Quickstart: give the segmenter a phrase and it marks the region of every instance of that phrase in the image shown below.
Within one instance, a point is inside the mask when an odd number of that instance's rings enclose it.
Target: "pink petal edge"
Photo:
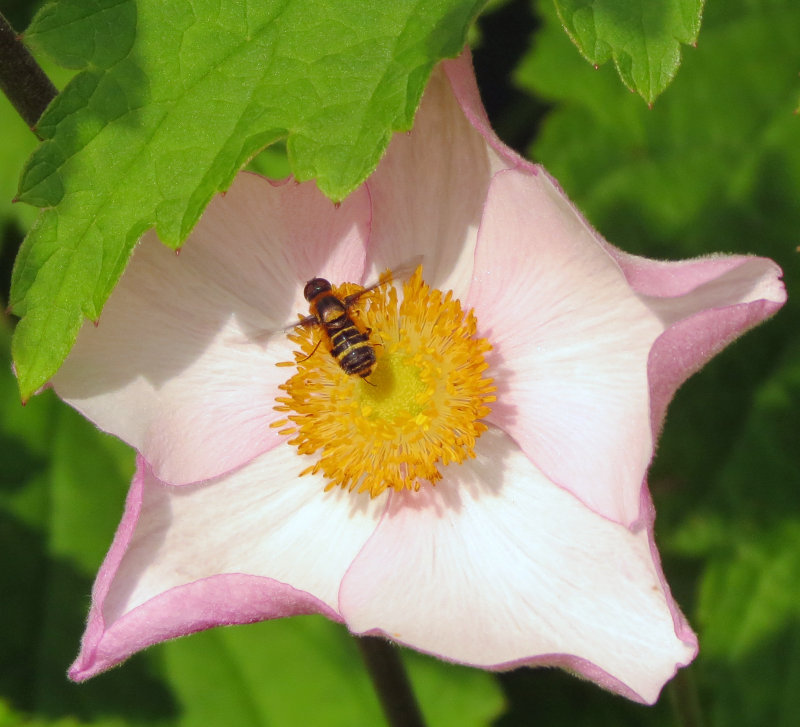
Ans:
[[[651,351],[648,363],[648,374],[651,384],[652,409],[651,414],[651,425],[654,435],[659,433],[664,422],[668,405],[677,390],[685,380],[700,369],[712,358],[744,333],[773,315],[782,307],[783,302],[766,300],[759,300],[748,303],[735,304],[722,309],[714,309],[703,311],[674,324],[657,339]]]
[[[655,341],[648,360],[648,375],[651,391],[651,427],[655,438],[663,426],[669,403],[682,383],[699,370],[711,359],[746,332],[776,314],[788,299],[780,267],[772,260],[756,256],[732,255],[711,255],[689,260],[669,261],[652,260],[628,254],[601,240],[620,265],[624,275],[636,292],[650,300],[652,306],[666,316],[667,328]]]
[[[148,646],[217,626],[245,624],[297,615],[321,614],[334,621],[340,622],[341,618],[332,610],[309,594],[272,579],[240,574],[222,574],[169,590],[123,616],[105,631],[101,617],[92,611],[79,655],[68,671],[69,678],[77,682],[84,681],[118,664]]]
[[[146,464],[139,456],[136,471],[126,502],[124,514],[92,589],[92,601],[79,654],[68,671],[70,679],[81,682],[123,661],[136,652],[156,643],[196,632],[213,626],[239,624],[303,614],[321,614],[337,622],[342,620],[335,611],[310,594],[269,578],[236,573],[222,574],[170,589],[124,615],[107,628],[103,612],[103,605],[117,571],[131,541],[141,511]]]

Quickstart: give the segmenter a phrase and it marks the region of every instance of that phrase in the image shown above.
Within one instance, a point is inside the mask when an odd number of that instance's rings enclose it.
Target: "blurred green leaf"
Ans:
[[[83,69],[49,108],[37,126],[45,140],[30,159],[20,182],[19,199],[44,209],[26,239],[15,266],[10,304],[22,319],[14,336],[13,352],[23,398],[27,398],[54,373],[67,354],[85,317],[96,320],[141,234],[153,225],[166,245],[179,247],[214,194],[228,187],[236,173],[262,148],[285,138],[291,167],[299,180],[313,179],[334,200],[342,199],[372,172],[395,130],[409,129],[430,71],[440,58],[457,55],[482,0],[435,0],[429,3],[340,0],[275,0],[246,4],[233,0],[208,4],[193,0],[175,4],[154,0],[62,0],[40,10],[24,37],[66,67]]]
[[[710,476],[708,486],[671,540],[672,550],[703,560],[695,621],[700,632],[703,662],[708,662],[706,679],[707,701],[715,709],[715,724],[792,724],[800,710],[800,698],[795,687],[800,674],[800,499],[797,492],[797,412],[800,407],[800,341],[793,338],[749,398],[750,405],[731,441],[723,464]]]
[[[587,0],[555,0],[555,6],[567,33],[587,60],[597,67],[612,59],[621,79],[629,89],[636,92],[651,105],[676,75],[681,59],[680,44],[695,44],[699,32],[704,0]]]
[[[506,705],[498,685],[492,675],[479,670],[448,664],[412,651],[404,651],[405,662],[409,671],[412,684],[428,724],[432,727],[479,727],[491,724],[504,710]]]
[[[302,617],[280,622],[270,622],[248,626],[213,630],[164,645],[163,654],[166,671],[172,675],[175,693],[183,708],[181,727],[204,727],[209,724],[285,725],[320,724],[333,727],[363,724],[381,724],[380,706],[372,692],[355,648],[341,628],[318,617]],[[218,688],[229,697],[221,703],[218,698]]]
[[[12,709],[4,700],[0,699],[0,727],[90,727],[87,723],[83,722],[71,717],[61,718],[45,719],[33,718],[28,715]],[[122,727],[122,722],[116,720],[111,721],[93,722],[91,727]]]
[[[723,6],[710,6],[705,15],[703,33],[697,48],[688,52],[682,70],[669,92],[650,110],[617,83],[611,68],[593,70],[577,58],[547,1],[539,4],[545,22],[515,78],[518,84],[555,104],[530,151],[533,158],[545,164],[595,225],[621,246],[674,257],[717,249],[779,254],[788,263],[796,242],[796,235],[787,235],[800,218],[793,190],[800,188],[800,120],[792,111],[800,86],[800,45],[796,40],[800,22],[800,6],[788,0],[731,0]],[[725,229],[727,211],[738,218]],[[737,59],[751,59],[737,65]]]
[[[35,148],[38,142],[35,136],[18,115],[5,96],[0,92],[0,137],[3,141],[0,145],[0,204],[0,232],[9,224],[15,223],[22,229],[26,229],[36,217],[36,211],[25,205],[11,203],[16,194],[18,179],[25,161]]]
[[[246,168],[250,170],[272,179],[283,179],[291,175],[291,169],[287,155],[285,146],[282,142],[277,142],[264,150],[252,159]]]
[[[709,656],[737,662],[758,649],[760,645],[779,635],[794,622],[800,623],[800,521],[781,523],[775,531],[754,533],[750,528],[730,538],[731,553],[725,549],[711,554],[711,564],[704,575],[697,616],[704,636],[703,647],[708,650]]]
[[[364,668],[354,641],[343,628],[320,617],[302,617],[240,627],[213,630],[166,644],[163,648],[165,668],[172,677],[175,693],[184,710],[179,723],[182,727],[233,724],[262,725],[323,725],[327,727],[367,726],[384,724],[381,709]],[[491,675],[484,672],[456,667],[404,651],[422,708],[431,725],[437,727],[467,727],[485,725],[502,709],[502,699]],[[231,695],[225,703],[220,702],[219,691]]]

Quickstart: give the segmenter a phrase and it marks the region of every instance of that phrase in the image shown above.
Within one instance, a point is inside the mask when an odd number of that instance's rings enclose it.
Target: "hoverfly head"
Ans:
[[[331,285],[328,280],[321,278],[315,278],[307,282],[304,289],[304,296],[306,300],[310,302],[318,295],[323,292],[331,291]]]

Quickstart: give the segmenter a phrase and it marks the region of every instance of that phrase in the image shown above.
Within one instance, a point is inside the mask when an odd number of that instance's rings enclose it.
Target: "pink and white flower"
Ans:
[[[443,63],[433,76],[411,134],[397,136],[371,179],[337,208],[310,184],[274,183],[246,173],[212,203],[178,257],[147,233],[96,327],[88,323],[53,384],[58,394],[102,428],[122,438],[141,453],[121,524],[95,584],[89,621],[71,678],[85,680],[150,644],[210,627],[306,613],[322,613],[358,634],[379,634],[444,659],[491,669],[542,664],[562,666],[637,701],[654,702],[666,680],[696,655],[696,639],[670,594],[653,540],[653,510],[645,479],[668,402],[682,382],[737,336],[776,312],[786,299],[779,268],[768,259],[721,255],[674,263],[629,256],[608,244],[588,225],[545,171],[513,154],[490,132],[467,56]],[[309,277],[363,283],[422,254],[427,282],[459,299],[477,318],[477,334],[493,346],[485,359],[497,393],[471,459],[441,467],[442,480],[414,490],[390,490],[374,498],[327,487],[323,472],[297,476],[314,458],[298,454],[273,424],[282,417],[274,408],[288,371],[274,364],[292,360],[295,344],[281,333],[261,342],[259,331],[279,330],[308,308],[301,291]]]

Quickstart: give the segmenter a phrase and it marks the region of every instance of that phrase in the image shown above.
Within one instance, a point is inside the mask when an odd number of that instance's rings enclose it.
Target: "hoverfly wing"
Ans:
[[[354,305],[361,297],[382,286],[390,283],[408,278],[422,262],[424,256],[420,254],[409,259],[393,270],[388,269],[380,275],[379,280],[367,286],[360,290],[341,299],[346,309]],[[242,343],[263,343],[276,334],[284,334],[296,328],[320,325],[319,319],[313,315],[308,315],[300,318],[296,321],[279,328],[268,329],[255,332],[244,339]]]
[[[296,321],[279,328],[271,328],[258,330],[250,334],[245,334],[242,338],[237,340],[238,343],[253,344],[251,343],[263,344],[271,338],[279,334],[285,334],[298,327],[306,327],[319,324],[319,322],[315,316],[306,316],[300,318]]]
[[[342,301],[346,309],[349,308],[356,303],[358,299],[381,286],[383,284],[391,282],[391,278],[386,280],[377,282],[354,293],[343,298]]]
[[[307,315],[309,316],[302,317],[298,320],[286,326],[279,330],[284,333],[298,327],[306,327],[319,324],[319,321],[316,316],[312,315]]]
[[[388,269],[381,274],[379,280],[357,292],[345,297],[343,301],[346,307],[352,306],[359,298],[368,293],[383,285],[398,281],[404,280],[411,276],[416,269],[421,265],[424,256],[420,254],[407,260],[401,265],[394,269]]]
[[[396,281],[405,280],[411,276],[420,265],[421,267],[424,257],[423,253],[407,259],[397,267],[386,271],[389,275],[389,280]]]

